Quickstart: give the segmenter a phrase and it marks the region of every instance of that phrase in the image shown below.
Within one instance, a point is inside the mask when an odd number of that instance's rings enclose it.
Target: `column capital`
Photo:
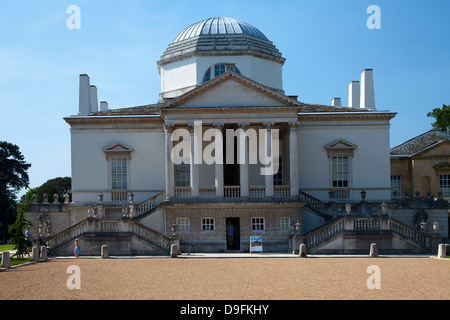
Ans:
[[[214,128],[220,130],[222,130],[224,126],[224,122],[214,122],[213,125]]]
[[[188,122],[188,125],[189,131],[192,135],[194,133],[196,129],[198,129],[202,127],[202,122],[200,121],[190,121],[192,122]]]
[[[248,129],[249,125],[249,122],[241,121],[243,122],[239,122],[238,124],[239,128],[243,129],[244,130]]]
[[[263,127],[268,130],[271,130],[272,128],[275,124],[275,122],[267,121],[268,122],[263,122]]]
[[[299,125],[300,124],[296,121],[290,121],[289,123],[288,121],[289,131],[291,133],[296,133],[298,129]]]
[[[173,131],[175,125],[173,124],[175,123],[165,122],[163,126],[164,126],[164,129],[165,133],[171,134]]]

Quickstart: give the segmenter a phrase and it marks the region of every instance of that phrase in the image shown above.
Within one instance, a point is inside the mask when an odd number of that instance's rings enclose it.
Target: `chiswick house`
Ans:
[[[440,222],[440,231],[447,232],[445,201],[440,198],[419,203],[391,198],[390,163],[390,121],[397,113],[375,106],[374,71],[370,69],[355,70],[355,79],[349,79],[349,106],[342,106],[339,98],[330,99],[330,106],[302,102],[302,97],[283,91],[282,70],[286,60],[274,43],[255,27],[232,18],[210,18],[190,25],[175,36],[157,63],[162,87],[155,103],[141,106],[111,106],[105,101],[99,101],[95,81],[86,74],[79,75],[79,109],[65,119],[71,132],[72,202],[52,203],[52,195],[42,203],[32,203],[26,217],[35,222],[34,232],[48,242],[56,254],[71,254],[74,238],[79,239],[83,254],[99,255],[101,246],[107,244],[111,254],[167,254],[171,245],[176,244],[179,252],[250,252],[252,236],[260,236],[264,252],[296,252],[300,243],[305,243],[309,252],[346,253],[368,252],[371,242],[378,242],[380,252],[427,252],[433,250],[439,235],[431,222]],[[414,224],[420,207],[427,214],[428,224],[418,229]],[[227,227],[232,224],[232,241],[227,241]]]

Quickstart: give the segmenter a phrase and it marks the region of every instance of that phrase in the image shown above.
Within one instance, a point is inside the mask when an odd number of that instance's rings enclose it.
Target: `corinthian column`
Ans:
[[[164,123],[165,139],[165,174],[166,196],[166,202],[174,198],[174,170],[171,156],[172,148],[172,134],[174,125],[169,123]]]
[[[272,146],[272,126],[275,124],[272,122],[268,122],[263,124],[265,129],[266,129],[266,135],[265,140],[266,138],[266,145],[265,143],[266,149],[266,155],[271,158],[270,164],[274,165],[273,164],[273,161],[279,161],[273,157]],[[274,196],[274,175],[272,174],[266,174],[265,177],[265,194],[266,198],[272,199]]]
[[[199,166],[197,157],[198,157],[202,147],[201,142],[198,141],[198,134],[202,133],[197,131],[202,129],[196,126],[196,122],[189,124],[190,138],[190,180],[191,194],[191,198],[199,198]]]
[[[222,123],[214,123],[215,133],[215,178],[216,198],[221,200],[224,196],[224,180],[223,161],[224,163],[223,154],[223,135],[222,131],[224,124]]]
[[[240,198],[249,198],[249,177],[248,148],[247,137],[245,132],[248,128],[248,123],[239,123],[240,130],[239,137],[239,155],[238,159],[240,166]]]
[[[298,123],[296,122],[290,122],[289,125],[289,152],[290,174],[290,190],[291,198],[295,199],[298,198],[299,191],[298,162],[298,135],[297,137]]]

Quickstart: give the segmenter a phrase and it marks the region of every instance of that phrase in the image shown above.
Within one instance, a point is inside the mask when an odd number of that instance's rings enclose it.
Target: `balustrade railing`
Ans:
[[[249,189],[249,198],[254,199],[261,199],[265,198],[265,186],[250,186]]]
[[[315,198],[308,194],[301,191],[300,190],[299,195],[301,201],[305,202],[305,207],[309,208],[316,212],[323,217],[327,219],[331,218],[330,217],[328,213],[328,205],[325,203]]]
[[[185,186],[183,187],[175,187],[175,197],[179,199],[183,199],[190,198],[191,196],[191,189],[189,186]]]
[[[344,219],[340,219],[330,224],[325,227],[315,231],[309,234],[304,237],[304,242],[308,249],[312,247],[328,240],[344,231]]]
[[[346,218],[342,218],[334,222],[304,236],[304,242],[308,248],[318,245],[345,231],[365,231],[388,230],[394,232],[407,239],[412,241],[421,246],[431,249],[433,244],[433,240],[431,236],[423,232],[390,217],[389,218],[377,217],[369,217],[357,218],[351,217],[350,223],[346,223]]]
[[[274,198],[279,199],[285,199],[290,198],[290,185],[277,185],[275,186],[274,187]]]
[[[126,190],[119,190],[115,191],[111,191],[111,201],[114,202],[127,202],[128,198],[128,191]]]
[[[202,199],[208,199],[215,198],[216,196],[216,190],[215,186],[210,186],[206,187],[200,187],[199,190],[199,197]]]
[[[224,197],[227,198],[231,199],[240,198],[240,186],[225,186],[224,189]]]
[[[156,208],[162,203],[165,201],[165,192],[162,192],[136,206],[136,216],[140,216],[147,213]]]
[[[106,233],[131,233],[149,242],[165,249],[170,250],[170,247],[173,242],[171,238],[165,235],[143,225],[131,219],[99,219],[101,220],[93,219],[89,220],[87,219],[63,231],[48,239],[48,243],[51,248],[56,248],[88,233],[95,233],[99,234]]]

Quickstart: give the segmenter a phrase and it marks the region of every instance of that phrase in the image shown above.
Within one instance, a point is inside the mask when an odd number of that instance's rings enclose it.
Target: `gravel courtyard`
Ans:
[[[446,300],[450,299],[450,261],[431,258],[277,258],[182,259],[59,259],[23,266],[0,272],[0,300],[17,299],[76,300],[99,299],[137,300],[141,299],[160,300],[269,300],[336,299],[340,300],[395,299]],[[380,269],[380,289],[368,289],[366,283],[371,274],[367,272],[368,266],[377,265]],[[81,289],[69,289],[66,283],[71,274],[66,271],[70,265],[79,266]]]

